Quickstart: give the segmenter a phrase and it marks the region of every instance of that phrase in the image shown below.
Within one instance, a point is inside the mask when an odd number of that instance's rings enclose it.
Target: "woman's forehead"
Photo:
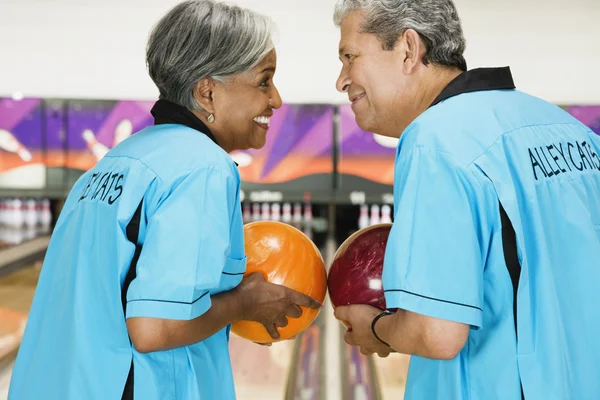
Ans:
[[[266,68],[275,68],[277,60],[276,50],[274,49],[273,49],[261,60],[257,66],[257,69],[261,71]]]

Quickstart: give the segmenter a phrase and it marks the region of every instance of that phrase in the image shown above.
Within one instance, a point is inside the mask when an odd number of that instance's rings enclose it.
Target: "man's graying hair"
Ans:
[[[452,0],[338,0],[335,8],[334,21],[336,25],[340,26],[342,19],[348,14],[354,11],[363,11],[365,15],[361,28],[362,32],[376,35],[382,44],[383,50],[392,50],[400,36],[408,29],[412,29],[419,34],[427,49],[423,61],[426,65],[430,63],[441,66],[456,67],[464,71],[468,69],[463,55],[466,45],[458,13]]]
[[[274,47],[271,37],[272,23],[270,19],[246,9],[212,0],[189,0],[181,3],[176,6],[160,20],[151,33],[148,44],[146,57],[150,76],[160,91],[160,98],[167,100],[193,110],[202,111],[194,98],[193,91],[198,82],[207,77],[223,82],[227,77],[245,72],[258,64]]]

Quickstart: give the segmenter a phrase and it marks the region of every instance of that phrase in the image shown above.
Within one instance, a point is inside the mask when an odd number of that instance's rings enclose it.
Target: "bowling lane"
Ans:
[[[295,341],[287,341],[274,344],[270,347],[255,344],[232,334],[230,344],[231,357],[237,396],[238,400],[276,400],[284,399]]]
[[[41,263],[35,263],[28,266],[6,276],[0,277],[0,400],[6,400],[8,396],[8,388],[13,364],[23,331],[31,304],[39,276]]]
[[[410,358],[409,356],[401,354],[392,354],[386,358],[374,357],[373,359],[379,383],[379,391],[381,394],[383,400],[400,400],[404,398],[405,386]]]

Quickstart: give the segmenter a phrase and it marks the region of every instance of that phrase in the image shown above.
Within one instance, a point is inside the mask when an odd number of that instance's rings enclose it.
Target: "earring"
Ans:
[[[208,122],[210,123],[214,122],[215,119],[213,114],[211,114],[213,113],[209,114],[208,118]]]

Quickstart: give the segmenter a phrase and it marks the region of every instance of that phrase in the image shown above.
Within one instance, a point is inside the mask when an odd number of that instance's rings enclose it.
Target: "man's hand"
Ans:
[[[369,355],[376,353],[381,357],[387,357],[390,353],[395,351],[391,347],[387,346],[378,340],[373,334],[371,330],[371,324],[374,318],[382,312],[380,309],[366,305],[351,305],[347,306],[337,307],[334,314],[336,318],[342,322],[348,329],[343,336],[347,344],[354,346],[359,346],[362,354]]]

